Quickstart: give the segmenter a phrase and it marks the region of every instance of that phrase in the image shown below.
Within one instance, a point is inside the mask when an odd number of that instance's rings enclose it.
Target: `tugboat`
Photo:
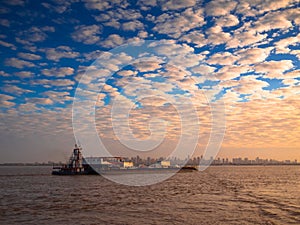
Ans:
[[[83,164],[83,159],[81,151],[82,149],[79,145],[75,144],[75,147],[71,156],[68,163],[61,166],[54,166],[53,168],[52,175],[83,175],[98,174],[88,165],[90,164]]]

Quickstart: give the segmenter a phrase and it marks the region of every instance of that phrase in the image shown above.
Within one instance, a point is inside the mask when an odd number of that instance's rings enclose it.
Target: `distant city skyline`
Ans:
[[[167,1],[161,0],[149,0],[129,1],[125,0],[63,1],[3,0],[0,9],[0,52],[1,56],[0,73],[0,123],[0,163],[10,162],[63,161],[68,158],[74,144],[78,140],[83,143],[83,155],[89,156],[100,151],[114,155],[131,156],[138,154],[153,157],[175,155],[204,155],[207,144],[212,143],[207,152],[219,158],[234,158],[238,156],[252,158],[258,157],[300,161],[300,110],[299,106],[300,86],[300,29],[299,1],[271,0],[246,1],[206,0]],[[96,136],[100,138],[102,145],[97,142],[91,144]],[[79,132],[86,132],[83,139]]]
[[[261,157],[251,158],[246,157],[244,158],[240,157],[232,158],[224,158],[216,157],[215,159],[211,158],[210,159],[206,159],[201,163],[213,165],[300,165],[300,162],[296,159],[286,159],[278,160],[270,158],[259,158]],[[133,162],[135,166],[144,165],[144,164],[148,166],[156,163],[160,161],[170,161],[171,165],[178,164],[182,166],[187,165],[199,166],[200,162],[203,158],[203,156],[193,157],[189,159],[169,158],[160,157],[156,158],[146,157],[148,158],[141,158],[138,156],[133,157],[114,157],[117,158],[122,158],[126,161]],[[30,165],[34,166],[35,165],[59,165],[64,164],[68,162],[68,160],[64,162],[62,161],[54,161],[48,160],[50,161],[30,162],[25,163],[23,162],[12,162],[0,163],[0,165]],[[91,159],[95,159],[98,157],[87,157],[92,163]]]

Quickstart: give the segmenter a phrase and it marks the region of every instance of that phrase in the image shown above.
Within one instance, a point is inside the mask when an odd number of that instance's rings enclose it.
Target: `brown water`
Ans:
[[[51,167],[0,167],[0,224],[300,224],[300,166],[283,166],[229,167],[212,167],[203,172],[179,173],[166,181],[155,185],[140,187],[133,187],[116,184],[99,176],[51,176]]]

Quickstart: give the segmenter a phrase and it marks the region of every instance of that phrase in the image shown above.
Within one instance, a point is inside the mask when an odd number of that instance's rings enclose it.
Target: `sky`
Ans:
[[[300,44],[299,24],[300,20],[299,0],[217,0],[209,1],[187,0],[143,0],[139,1],[119,0],[77,0],[63,1],[3,0],[0,4],[0,52],[1,56],[0,75],[1,128],[0,133],[0,162],[32,162],[63,161],[68,158],[76,139],[82,143],[84,156],[96,154],[90,145],[92,137],[100,138],[102,147],[113,155],[168,156],[175,150],[190,156],[203,154],[209,143],[215,143],[217,157],[237,157],[285,159],[300,159]]]

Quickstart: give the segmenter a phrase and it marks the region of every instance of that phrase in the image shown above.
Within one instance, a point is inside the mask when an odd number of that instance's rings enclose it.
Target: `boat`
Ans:
[[[85,163],[83,163],[83,157],[81,152],[82,148],[79,145],[75,144],[75,148],[74,148],[71,156],[68,163],[61,166],[54,166],[53,168],[52,175],[92,175],[97,174],[89,164]]]
[[[198,169],[194,166],[185,166],[181,168],[180,168],[179,172],[189,172],[198,171]]]
[[[177,167],[171,167],[168,160],[168,166],[162,167],[155,167],[151,166],[147,167],[134,167],[132,161],[127,161],[121,157],[93,157],[83,158],[82,153],[82,149],[79,145],[75,144],[72,154],[67,163],[60,166],[53,166],[52,175],[79,175],[114,174],[123,174],[146,173],[166,173],[170,172],[174,173],[179,172],[187,172],[198,171],[195,167],[191,166]],[[167,161],[159,161],[160,163]]]

